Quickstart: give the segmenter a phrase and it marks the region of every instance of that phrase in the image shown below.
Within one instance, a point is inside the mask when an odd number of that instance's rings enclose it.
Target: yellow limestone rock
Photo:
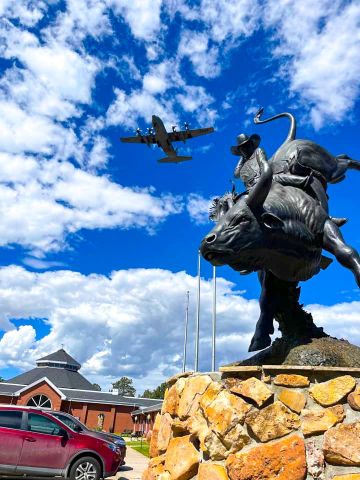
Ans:
[[[181,437],[173,438],[170,442],[166,455],[165,464],[165,470],[169,472],[171,480],[189,480],[197,473],[200,460],[200,454],[196,449],[191,440],[192,439],[191,435]]]
[[[198,438],[200,442],[200,447],[203,452],[207,453],[211,460],[223,460],[231,453],[240,450],[250,442],[250,438],[240,423],[236,424],[231,430],[222,436],[219,434],[214,432],[210,429],[206,420],[199,409],[187,422],[187,429]]]
[[[178,410],[178,416],[182,419],[186,418],[190,416],[195,413],[198,408],[201,397],[204,393],[212,381],[208,375],[198,375],[191,377],[187,378],[179,401]]]
[[[168,389],[166,394],[164,400],[162,408],[162,413],[168,413],[173,416],[177,415],[178,408],[179,406],[180,396],[184,388],[186,382],[185,378],[181,378]]]
[[[238,423],[229,431],[224,435],[219,437],[225,446],[227,450],[226,457],[230,453],[234,453],[242,450],[245,446],[249,444],[251,440],[246,431],[244,427],[239,423]]]
[[[305,480],[306,476],[306,460],[304,440],[297,435],[293,435],[284,439],[264,445],[258,445],[243,453],[242,452],[235,454],[229,456],[226,462],[226,466],[228,474],[230,480]]]
[[[323,449],[325,458],[327,462],[337,465],[360,466],[360,422],[357,422],[349,424],[341,424],[329,429],[324,435]]]
[[[310,384],[308,377],[302,375],[294,374],[278,374],[274,379],[274,384],[276,385],[288,387],[308,387]]]
[[[198,475],[198,480],[228,480],[226,469],[221,465],[210,463],[201,463],[199,468]]]
[[[249,379],[242,381],[238,379],[232,379],[232,382],[227,382],[228,387],[231,392],[242,396],[254,402],[259,408],[265,403],[273,396],[273,392],[260,380],[254,377],[249,378]]]
[[[307,436],[316,434],[324,432],[335,425],[343,421],[345,417],[344,409],[342,405],[337,405],[335,406],[320,410],[303,410],[302,414],[301,423],[301,428],[304,435]]]
[[[282,389],[277,398],[285,405],[293,411],[299,414],[305,406],[306,402],[306,397],[303,393],[292,390],[286,389]]]
[[[300,427],[300,417],[285,406],[282,402],[276,401],[275,403],[259,411],[254,411],[249,413],[246,418],[246,422],[253,432],[256,437],[262,442],[264,442],[278,438],[279,438]]]
[[[149,453],[150,458],[156,457],[159,456],[158,441],[158,435],[161,422],[161,415],[157,413],[154,424],[153,429],[153,431],[150,442]]]
[[[220,383],[216,382],[212,382],[208,387],[204,394],[202,396],[200,400],[200,407],[204,410],[213,402],[223,388]]]
[[[360,480],[360,473],[355,473],[351,474],[339,475],[334,476],[332,480]]]
[[[334,405],[342,400],[355,388],[356,384],[355,379],[349,375],[345,375],[331,380],[313,385],[309,390],[310,393],[316,402],[325,407]]]
[[[165,452],[169,444],[170,440],[172,437],[172,426],[173,422],[172,418],[169,413],[165,413],[165,414],[161,416],[161,420],[158,433],[157,444],[157,448],[160,453]]]
[[[349,394],[347,398],[347,400],[351,408],[357,411],[360,411],[360,386],[358,386],[355,390],[355,391]]]
[[[243,424],[247,413],[249,412],[252,407],[239,397],[230,393],[225,389],[218,394],[213,402],[205,408],[204,415],[208,423],[214,431],[222,435],[223,435],[238,423]]]
[[[165,454],[160,456],[155,457],[149,461],[148,468],[143,472],[142,476],[142,480],[158,480],[160,473],[161,475],[164,471]]]

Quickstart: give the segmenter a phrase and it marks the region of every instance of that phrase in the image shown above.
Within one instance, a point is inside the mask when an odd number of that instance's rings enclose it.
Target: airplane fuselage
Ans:
[[[176,156],[176,152],[172,144],[169,140],[167,132],[163,122],[158,116],[152,114],[152,123],[155,133],[156,140],[159,147],[161,147],[166,154],[170,156]]]

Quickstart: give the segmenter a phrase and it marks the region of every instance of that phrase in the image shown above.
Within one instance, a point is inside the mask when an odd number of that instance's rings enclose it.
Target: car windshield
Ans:
[[[55,413],[52,413],[53,416],[62,422],[74,431],[85,430],[88,428],[84,425],[78,420],[73,417],[68,417],[68,416]]]

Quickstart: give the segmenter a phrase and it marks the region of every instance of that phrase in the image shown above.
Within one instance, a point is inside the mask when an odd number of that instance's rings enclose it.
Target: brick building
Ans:
[[[81,365],[64,350],[60,350],[36,361],[36,368],[21,374],[7,381],[0,384],[0,404],[12,404],[33,406],[63,411],[73,415],[90,428],[99,428],[109,432],[121,433],[127,430],[133,431],[135,427],[131,413],[137,410],[160,405],[161,409],[161,401],[157,400],[122,396],[98,391],[88,380],[79,373]]]

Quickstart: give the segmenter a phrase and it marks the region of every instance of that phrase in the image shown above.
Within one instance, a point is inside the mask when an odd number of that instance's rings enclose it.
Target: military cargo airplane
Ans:
[[[167,156],[157,161],[160,163],[178,163],[192,159],[192,156],[179,156],[176,149],[173,147],[172,142],[181,141],[185,142],[189,139],[214,132],[214,128],[212,127],[195,129],[190,129],[188,123],[184,123],[184,130],[177,131],[174,125],[171,132],[167,132],[163,122],[160,117],[152,114],[152,127],[147,129],[147,133],[143,134],[139,127],[136,131],[136,136],[119,138],[123,143],[133,143],[146,144],[149,148],[152,145],[156,145],[161,148]]]

